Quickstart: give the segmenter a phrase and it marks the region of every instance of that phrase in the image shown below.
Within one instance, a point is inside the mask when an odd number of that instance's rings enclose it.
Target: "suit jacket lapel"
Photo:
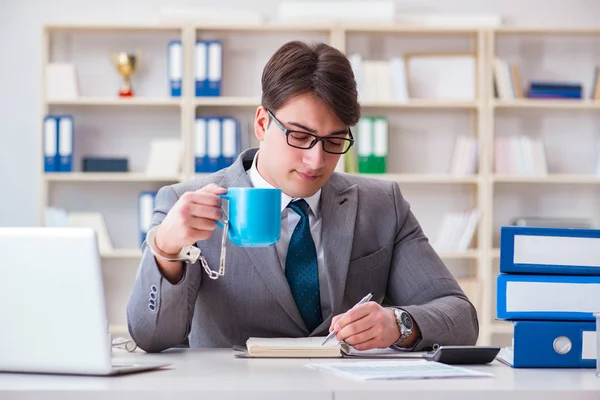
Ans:
[[[299,312],[296,304],[294,300],[278,256],[275,245],[264,248],[242,248],[248,256],[270,292],[290,317],[302,330],[308,334],[308,330]],[[223,179],[221,185],[225,187],[252,187],[252,184],[247,174],[244,164],[251,163],[256,152],[255,148],[244,152],[228,170]]]
[[[325,264],[332,312],[315,331],[319,331],[329,327],[333,316],[346,311],[341,309],[342,301],[344,294],[352,247],[358,202],[358,198],[356,185],[347,187],[335,173],[323,188],[321,199],[322,232],[321,241],[323,247]]]

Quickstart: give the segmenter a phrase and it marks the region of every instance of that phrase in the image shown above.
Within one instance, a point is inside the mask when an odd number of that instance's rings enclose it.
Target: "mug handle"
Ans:
[[[230,196],[227,194],[221,194],[223,195],[219,195],[219,197],[224,199],[228,200],[227,208],[227,212],[226,213],[221,206],[221,210],[223,211],[223,213],[227,220],[229,219],[229,206]],[[219,227],[223,229],[224,227],[223,223],[219,220],[220,221],[216,221],[216,223]]]

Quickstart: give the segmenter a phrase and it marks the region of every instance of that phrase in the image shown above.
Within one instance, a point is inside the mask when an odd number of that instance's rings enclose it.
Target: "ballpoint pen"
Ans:
[[[351,309],[368,301],[374,296],[372,295],[374,294],[370,293],[363,298],[354,306]],[[330,332],[323,342],[322,345],[322,346],[326,344],[330,339],[334,337],[337,332],[334,330],[331,332]]]

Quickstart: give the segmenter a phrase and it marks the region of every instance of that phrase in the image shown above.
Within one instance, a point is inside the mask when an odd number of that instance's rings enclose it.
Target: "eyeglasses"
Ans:
[[[289,130],[276,118],[270,110],[267,110],[269,116],[274,120],[276,124],[286,136],[287,144],[292,147],[302,149],[312,149],[319,141],[322,142],[324,152],[332,154],[344,154],[350,149],[354,142],[354,138],[349,127],[348,132],[349,138],[334,136],[321,137],[308,132]]]

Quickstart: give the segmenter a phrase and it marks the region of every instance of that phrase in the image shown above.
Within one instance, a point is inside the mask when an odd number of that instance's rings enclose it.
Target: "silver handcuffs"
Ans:
[[[225,261],[226,243],[228,232],[228,221],[226,220],[224,224],[223,234],[222,238],[219,271],[214,271],[210,269],[204,256],[201,255],[201,250],[197,247],[192,245],[182,248],[178,254],[176,255],[166,253],[159,249],[155,241],[156,234],[159,227],[158,225],[149,230],[146,237],[146,243],[151,252],[154,256],[166,261],[173,262],[182,261],[188,263],[193,264],[200,260],[203,268],[211,279],[216,279],[220,276],[223,276],[225,272]]]

